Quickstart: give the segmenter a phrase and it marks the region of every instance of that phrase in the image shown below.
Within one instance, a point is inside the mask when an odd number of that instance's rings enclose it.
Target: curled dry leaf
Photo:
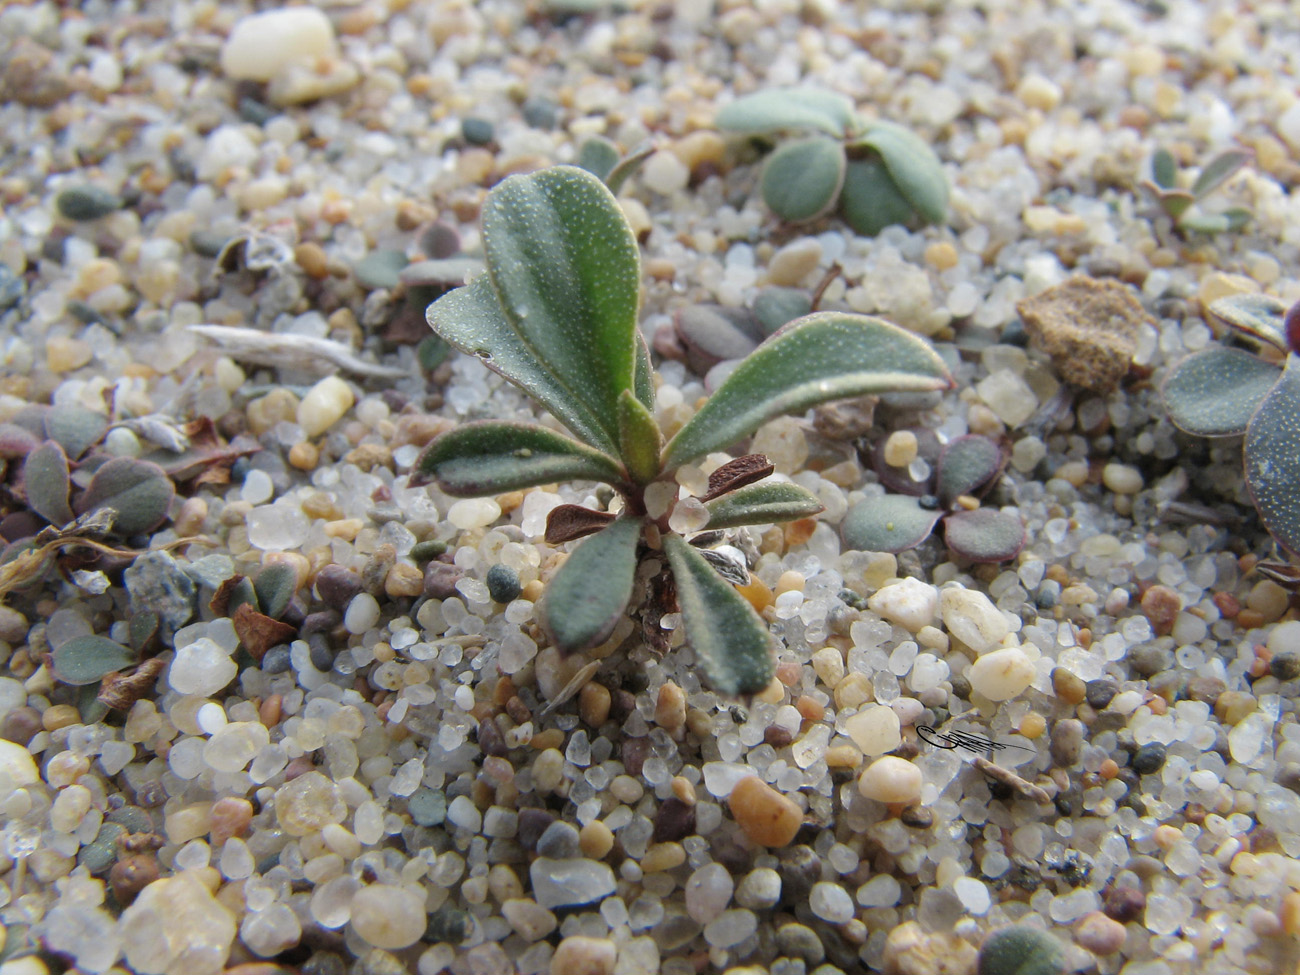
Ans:
[[[242,603],[231,617],[237,635],[245,648],[255,660],[260,661],[270,648],[290,641],[297,633],[297,629],[292,625],[276,620],[257,611],[249,603]]]
[[[559,544],[581,538],[599,531],[615,519],[616,515],[573,504],[560,504],[548,514],[545,532],[545,540],[550,544]]]
[[[102,680],[97,700],[108,708],[118,710],[129,710],[133,704],[148,692],[165,666],[165,662],[157,657],[146,660],[130,673],[118,672],[106,674]]]

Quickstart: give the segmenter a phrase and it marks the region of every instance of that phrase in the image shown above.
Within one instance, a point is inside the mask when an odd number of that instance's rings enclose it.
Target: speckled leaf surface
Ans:
[[[982,508],[970,511],[957,511],[944,518],[945,541],[953,552],[972,562],[1001,562],[1014,558],[1024,546],[1026,539],[1023,523],[1018,516],[991,508]]]
[[[894,183],[907,201],[928,223],[941,223],[947,218],[949,187],[941,162],[928,144],[911,130],[890,122],[874,122],[859,140],[859,144],[869,146],[880,154]]]
[[[1163,398],[1172,423],[1186,432],[1207,437],[1238,435],[1244,432],[1261,404],[1282,374],[1281,368],[1243,350],[1215,346],[1184,358],[1170,370],[1162,388]]]
[[[1278,298],[1265,294],[1253,293],[1228,296],[1213,301],[1209,307],[1209,312],[1233,329],[1256,338],[1282,350],[1288,349],[1284,324],[1288,306]]]
[[[76,514],[82,514],[103,508],[110,508],[117,512],[113,527],[114,534],[132,536],[153,530],[166,519],[169,506],[175,494],[174,486],[161,467],[151,462],[120,456],[108,461],[97,470],[86,490],[77,501]]]
[[[1064,956],[1059,941],[1045,930],[1025,925],[1017,925],[993,931],[985,940],[978,957],[978,975],[1063,975],[1065,968]]]
[[[825,508],[813,493],[791,482],[773,482],[746,485],[705,504],[709,514],[708,529],[721,529],[747,525],[780,523],[819,514]]]
[[[652,412],[629,390],[624,390],[618,402],[618,417],[620,436],[620,454],[626,469],[636,484],[649,484],[660,472],[659,458],[663,441],[661,432]]]
[[[61,526],[71,522],[74,516],[68,501],[70,486],[68,459],[62,447],[54,441],[47,441],[28,455],[23,467],[23,488],[31,509],[54,525]]]
[[[784,143],[765,162],[761,180],[761,190],[764,201],[771,211],[783,220],[794,223],[810,221],[829,212],[835,206],[845,176],[846,160],[842,144],[824,136]]]
[[[756,694],[770,683],[774,673],[772,639],[765,625],[750,605],[710,564],[702,555],[678,535],[666,535],[663,542],[675,582],[687,639],[713,690],[726,695]]]
[[[62,682],[71,685],[82,685],[95,683],[108,674],[133,666],[138,660],[134,651],[106,637],[88,634],[69,639],[52,651],[54,671]]]
[[[873,236],[888,226],[905,223],[912,217],[913,209],[891,178],[885,164],[879,159],[850,160],[847,168],[840,199],[840,212],[844,219],[856,232],[865,236]]]
[[[541,622],[562,652],[573,652],[598,645],[610,636],[631,599],[637,562],[636,551],[642,528],[641,519],[625,518],[616,521],[579,544],[549,582],[540,606]]]
[[[943,507],[950,507],[956,498],[965,494],[973,494],[990,482],[1000,473],[1005,462],[1005,454],[1000,445],[988,437],[975,434],[956,438],[946,446],[940,456],[936,480],[936,492]]]
[[[919,499],[908,495],[887,495],[860,502],[852,507],[845,516],[841,529],[846,548],[864,551],[897,553],[914,547],[922,542],[933,530],[935,525],[944,512],[937,507],[923,508]]]
[[[751,134],[789,130],[818,130],[840,138],[851,130],[855,122],[852,103],[842,95],[811,87],[769,89],[739,98],[720,109],[716,118],[717,127],[726,131]]]
[[[1293,355],[1281,377],[1260,405],[1247,430],[1243,448],[1243,457],[1246,481],[1261,520],[1280,545],[1293,553],[1300,554],[1300,359]]]
[[[483,236],[489,274],[500,300],[501,311],[535,356],[548,367],[569,392],[595,414],[609,432],[615,432],[619,393],[633,387],[640,280],[640,257],[634,235],[615,198],[600,180],[578,167],[560,166],[506,179],[489,194],[483,210]]]
[[[1191,188],[1191,193],[1198,198],[1205,196],[1230,178],[1253,159],[1254,154],[1251,150],[1243,148],[1233,148],[1216,155],[1201,170]]]
[[[636,338],[636,357],[633,390],[638,400],[652,412],[655,406],[655,389],[653,381],[653,370],[648,345],[642,333],[638,330]]]
[[[664,466],[671,469],[715,450],[720,450],[753,433],[765,421],[781,414],[805,409],[833,399],[890,391],[927,391],[948,388],[952,381],[947,369],[928,342],[882,319],[849,313],[819,312],[794,321],[769,337],[733,371],[696,415],[677,433],[666,449]]]
[[[614,459],[564,435],[535,424],[495,421],[482,421],[464,425],[435,439],[416,462],[414,483],[436,482],[445,493],[459,497],[491,495],[557,481],[588,480],[618,483],[624,480],[623,471]]]

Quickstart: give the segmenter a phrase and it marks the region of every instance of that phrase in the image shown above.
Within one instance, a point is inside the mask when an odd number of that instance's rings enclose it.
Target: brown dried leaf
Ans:
[[[102,678],[97,700],[109,708],[119,710],[128,710],[138,700],[148,692],[165,666],[165,662],[159,658],[150,658],[142,663],[130,673],[119,672],[108,673]]]
[[[708,490],[699,500],[703,502],[708,502],[729,492],[769,476],[774,470],[774,466],[764,454],[748,454],[730,461],[715,470],[709,477]]]
[[[617,517],[613,513],[599,511],[574,504],[560,504],[549,513],[544,537],[549,544],[559,544],[599,532]]]
[[[232,618],[235,630],[245,648],[255,660],[260,661],[270,648],[289,641],[297,634],[297,628],[291,625],[277,620],[258,612],[247,602],[237,608]]]

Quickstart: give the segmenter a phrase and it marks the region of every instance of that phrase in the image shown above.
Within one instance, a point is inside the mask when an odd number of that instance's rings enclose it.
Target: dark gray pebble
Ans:
[[[490,567],[486,575],[486,582],[491,598],[497,603],[508,603],[518,598],[521,592],[522,588],[518,574],[512,569],[504,564],[498,563]]]
[[[553,821],[542,833],[536,842],[536,851],[539,856],[558,859],[572,858],[580,854],[579,833],[571,824],[563,821]]]
[[[89,184],[82,184],[67,188],[57,195],[56,206],[60,214],[67,219],[77,221],[88,221],[101,218],[122,208],[124,202],[120,196],[102,187]]]
[[[1130,766],[1141,775],[1147,775],[1157,773],[1163,767],[1166,757],[1166,747],[1162,744],[1154,742],[1139,747],[1130,760]]]
[[[280,644],[269,649],[262,658],[260,665],[262,671],[268,674],[280,674],[288,672],[291,667],[291,654],[290,647],[286,644]]]
[[[1089,705],[1099,711],[1107,707],[1118,692],[1118,685],[1112,680],[1105,678],[1099,678],[1087,682],[1085,686],[1085,697]]]

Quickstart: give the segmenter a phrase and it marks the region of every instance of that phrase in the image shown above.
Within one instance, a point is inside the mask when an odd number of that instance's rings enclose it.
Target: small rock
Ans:
[[[734,900],[738,906],[752,910],[766,910],[776,905],[780,899],[782,890],[781,876],[776,870],[769,868],[756,868],[748,873],[735,888]]]
[[[25,616],[16,610],[6,606],[0,606],[0,640],[13,645],[19,644],[26,641],[29,624]]]
[[[819,240],[814,237],[807,237],[792,242],[784,246],[773,255],[768,265],[767,278],[770,284],[781,286],[795,287],[803,283],[804,279],[816,269],[822,257],[823,249]]]
[[[177,972],[189,970],[198,958],[207,959],[206,971],[220,970],[228,956],[236,934],[236,917],[215,898],[200,878],[201,871],[193,870],[149,883],[122,914],[118,928],[127,965],[136,971]]]
[[[1086,683],[1076,675],[1066,669],[1058,667],[1052,671],[1051,676],[1054,692],[1057,697],[1070,704],[1078,704],[1084,701],[1086,696]]]
[[[554,913],[542,907],[530,899],[518,898],[505,901],[502,905],[502,915],[518,935],[528,942],[535,942],[547,936],[557,928],[558,922]]]
[[[121,197],[105,188],[90,184],[80,184],[61,191],[56,198],[56,206],[61,216],[67,219],[80,222],[99,219],[122,208],[124,203]]]
[[[656,843],[677,841],[694,833],[696,826],[696,813],[694,805],[674,796],[663,801],[656,813],[653,822],[652,841]]]
[[[210,815],[210,837],[213,848],[219,846],[231,837],[243,837],[247,835],[254,811],[251,802],[241,797],[226,796],[218,800],[213,804]]]
[[[350,601],[362,591],[361,577],[353,570],[337,564],[329,564],[322,568],[315,578],[315,589],[320,599],[328,606],[340,612],[346,610]]]
[[[1156,773],[1163,767],[1166,757],[1166,747],[1158,742],[1151,742],[1138,748],[1131,758],[1129,764],[1132,769],[1143,776]]]
[[[1085,729],[1082,722],[1076,719],[1069,718],[1057,721],[1052,729],[1050,747],[1050,753],[1056,765],[1064,769],[1070,769],[1080,761]]]
[[[537,840],[536,851],[539,856],[557,859],[566,859],[576,857],[580,851],[579,833],[575,827],[565,821],[555,821],[548,826]]]
[[[776,930],[777,946],[783,955],[802,959],[808,965],[817,965],[825,958],[825,949],[818,934],[806,925],[797,923],[786,923]]]
[[[482,146],[488,146],[495,137],[495,130],[491,120],[471,116],[462,120],[461,127],[462,136],[469,145]]]
[[[24,705],[8,711],[0,722],[0,739],[25,747],[37,733],[42,730],[42,713],[33,707]]]
[[[897,713],[892,708],[877,704],[870,704],[844,721],[844,731],[866,756],[873,757],[884,755],[897,747],[901,741],[901,723]]]
[[[1107,916],[1123,924],[1131,922],[1142,916],[1146,906],[1145,894],[1137,888],[1126,886],[1112,886],[1105,889],[1102,894],[1103,910]]]
[[[314,438],[323,434],[346,414],[356,400],[350,384],[337,376],[327,376],[315,384],[298,405],[296,418],[307,437]]]
[[[1099,678],[1086,683],[1085,698],[1089,706],[1099,711],[1107,707],[1118,692],[1118,685],[1112,680],[1104,678]]]
[[[657,193],[668,195],[686,188],[690,178],[690,170],[675,154],[667,150],[661,150],[652,154],[645,162],[640,172],[642,181],[647,188]]]
[[[728,799],[728,805],[736,821],[748,837],[757,844],[770,847],[782,847],[792,842],[803,822],[803,812],[796,802],[774,789],[757,776],[751,775],[740,780],[733,789]]]
[[[1126,938],[1126,930],[1125,925],[1099,911],[1094,911],[1084,916],[1076,926],[1074,932],[1076,942],[1082,947],[1096,955],[1108,955],[1119,951],[1124,945]]]
[[[1033,663],[1019,647],[1005,647],[982,655],[965,671],[973,690],[992,701],[999,702],[1009,700],[1017,696],[1030,686],[1036,675],[1036,669]]]
[[[445,821],[447,806],[446,796],[442,791],[422,786],[408,798],[407,808],[413,822],[420,826],[429,827],[439,826]]]
[[[894,756],[885,756],[878,759],[865,769],[859,778],[858,787],[860,794],[869,799],[891,804],[901,804],[913,802],[920,797],[923,778],[920,768],[911,762]]]
[[[337,51],[332,23],[321,10],[312,5],[273,10],[244,17],[235,23],[221,51],[221,69],[230,79],[269,82],[285,64],[312,65],[320,59],[334,57]]]
[[[1017,309],[1031,337],[1042,345],[1065,380],[1091,391],[1105,393],[1115,389],[1127,372],[1136,349],[1138,328],[1149,321],[1140,303],[1129,287],[1116,280],[1076,276],[1017,304]]]
[[[508,566],[499,563],[491,566],[486,575],[485,581],[492,599],[499,603],[508,603],[518,598],[521,592],[522,588],[518,574]]]
[[[307,836],[330,824],[343,822],[349,812],[337,786],[321,773],[316,771],[307,771],[277,789],[274,798],[275,811],[281,828],[291,836]]]
[[[612,869],[604,863],[584,858],[553,859],[540,857],[530,865],[530,876],[534,896],[538,904],[548,909],[586,905],[598,902],[613,893],[617,886]]]
[[[1011,631],[1010,625],[1005,616],[984,593],[959,586],[950,586],[940,592],[940,612],[948,632],[977,653],[981,654],[998,646]]]
[[[0,782],[6,783],[11,788],[20,788],[36,784],[40,781],[40,775],[34,759],[25,746],[6,739],[0,739]]]
[[[384,884],[373,884],[358,891],[353,897],[351,905],[351,925],[356,934],[375,947],[393,950],[407,947],[418,941],[425,933],[427,921],[423,894],[406,887]]]
[[[1269,666],[1270,674],[1281,682],[1292,681],[1300,677],[1300,653],[1293,651],[1289,651],[1275,654],[1270,661]]]
[[[566,938],[558,945],[551,960],[550,969],[551,975],[610,975],[614,970],[618,954],[617,945],[610,939],[574,935]]]
[[[882,963],[882,975],[969,975],[974,971],[976,952],[972,945],[955,935],[943,933],[927,934],[917,921],[907,921],[893,928],[885,941]]]
[[[13,101],[32,108],[50,108],[68,95],[71,90],[67,74],[56,61],[49,50],[32,40],[18,36],[5,57],[0,75],[0,101]]]
[[[427,563],[424,579],[424,595],[434,599],[444,600],[460,594],[456,586],[462,576],[461,571],[456,567],[447,563],[436,561]]]
[[[939,605],[939,594],[935,587],[909,576],[881,588],[868,599],[868,607],[886,619],[914,633],[933,622]]]
[[[187,623],[193,615],[197,590],[195,583],[183,570],[173,557],[163,551],[151,551],[140,556],[124,571],[124,581],[130,597],[131,611],[135,613],[153,612],[157,615],[168,635]]]

